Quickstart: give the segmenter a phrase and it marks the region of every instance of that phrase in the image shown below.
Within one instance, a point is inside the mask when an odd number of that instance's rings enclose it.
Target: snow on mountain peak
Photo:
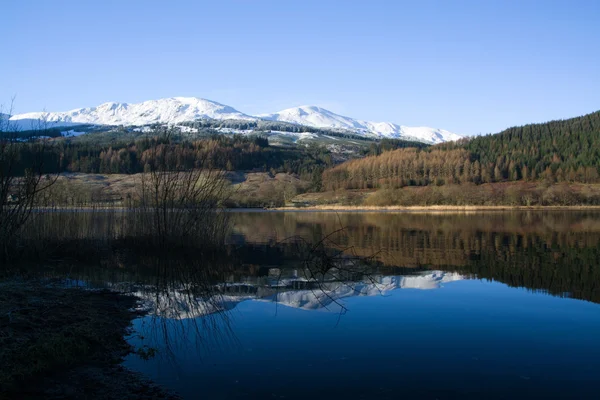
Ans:
[[[363,128],[357,122],[351,118],[342,116],[320,107],[308,105],[290,108],[271,114],[262,114],[257,116],[260,118],[275,121],[287,122],[302,125],[306,125],[321,128],[333,128],[355,130]]]
[[[202,119],[228,120],[226,119],[255,120],[260,119],[328,129],[341,129],[348,130],[360,135],[383,138],[393,138],[415,140],[430,143],[439,143],[458,139],[462,137],[445,130],[426,127],[407,127],[388,122],[371,122],[343,116],[318,106],[308,105],[290,108],[275,113],[252,116],[241,112],[229,106],[213,101],[195,97],[172,97],[132,104],[128,103],[107,102],[95,107],[81,108],[63,112],[37,112],[15,115],[11,119],[16,125],[27,126],[36,121],[43,120],[51,126],[67,126],[81,124],[106,125],[126,125],[175,124]]]
[[[447,141],[458,140],[461,136],[445,130],[426,127],[412,127],[402,126],[388,122],[374,122],[359,120],[343,116],[317,106],[301,106],[287,109],[271,114],[265,114],[257,115],[257,117],[268,120],[285,122],[322,128],[334,128],[351,130],[360,133],[382,138],[394,138],[409,139],[431,143],[439,143]]]
[[[146,125],[156,123],[178,123],[203,119],[235,119],[254,120],[255,118],[240,112],[231,107],[209,100],[192,97],[174,97],[155,100],[151,100],[136,104],[108,102],[95,107],[77,109],[65,112],[47,113],[31,113],[15,115],[11,120],[32,119],[40,119],[47,117],[48,122],[64,122],[86,124],[109,125]]]

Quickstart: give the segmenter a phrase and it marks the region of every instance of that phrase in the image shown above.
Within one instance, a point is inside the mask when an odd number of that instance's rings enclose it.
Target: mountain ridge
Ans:
[[[438,143],[457,140],[463,137],[446,130],[427,127],[412,127],[404,126],[389,122],[375,122],[355,119],[337,114],[323,108],[316,106],[306,105],[287,109],[271,114],[259,114],[257,116],[263,119],[312,126],[320,128],[337,128],[357,131],[358,133],[369,134],[381,138],[393,138],[414,139],[431,143]]]
[[[446,130],[427,127],[410,127],[388,122],[374,122],[356,119],[340,115],[318,106],[310,105],[288,108],[275,113],[252,115],[244,113],[230,106],[206,99],[195,97],[171,97],[155,100],[150,100],[139,103],[106,102],[95,107],[79,108],[62,112],[33,112],[15,115],[11,117],[10,121],[21,129],[28,129],[27,126],[33,126],[36,121],[44,120],[52,127],[78,125],[76,124],[138,126],[156,124],[177,124],[201,119],[224,120],[246,120],[251,121],[262,120],[283,122],[319,128],[344,129],[360,135],[376,138],[410,139],[433,144],[456,140],[463,137]]]

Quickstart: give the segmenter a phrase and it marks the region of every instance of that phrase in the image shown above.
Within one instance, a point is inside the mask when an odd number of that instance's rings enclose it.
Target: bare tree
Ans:
[[[140,175],[138,187],[138,205],[144,220],[144,231],[162,245],[175,242],[182,243],[189,240],[205,243],[206,245],[222,243],[226,235],[228,226],[226,213],[222,212],[221,208],[227,192],[228,182],[225,178],[224,171],[213,168],[208,157],[193,160],[193,166],[187,166],[182,160],[177,147],[173,142],[174,129],[161,127],[153,132],[152,144],[146,160],[145,172]]]
[[[38,133],[37,138],[26,141],[18,135],[18,127],[11,122],[14,101],[14,97],[6,114],[0,108],[0,252],[0,260],[8,258],[15,243],[20,229],[28,220],[32,213],[36,196],[55,182],[58,175],[52,176],[45,174],[45,155],[50,150],[48,141],[42,137],[47,129],[47,122],[46,118],[36,122],[32,128]]]

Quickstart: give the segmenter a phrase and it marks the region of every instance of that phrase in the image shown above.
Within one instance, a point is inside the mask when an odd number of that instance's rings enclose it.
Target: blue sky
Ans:
[[[311,1],[154,1],[114,0],[92,1],[44,1],[12,0],[2,4],[0,80],[0,103],[6,104],[16,95],[16,112],[61,111],[113,101],[132,102],[176,96],[197,96],[227,104],[249,114],[271,112],[298,105],[315,104],[354,118],[442,128],[463,134],[491,133],[513,125],[581,115],[600,109],[600,1],[505,0],[449,1]]]

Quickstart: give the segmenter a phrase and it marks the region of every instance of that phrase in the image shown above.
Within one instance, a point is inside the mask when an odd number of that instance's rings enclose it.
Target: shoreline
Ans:
[[[442,205],[420,206],[350,206],[334,204],[332,205],[320,205],[305,207],[282,207],[266,210],[267,211],[312,211],[316,212],[321,211],[336,212],[405,212],[409,213],[420,212],[463,212],[467,211],[471,212],[480,211],[600,211],[600,206],[476,206],[472,205],[462,206]]]
[[[600,205],[596,206],[585,205],[563,206],[516,206],[496,205],[492,206],[470,205],[459,206],[449,205],[411,206],[363,206],[332,204],[327,205],[317,205],[302,207],[287,206],[270,208],[252,207],[245,207],[225,208],[219,209],[226,212],[405,212],[409,213],[422,212],[460,212],[507,211],[600,211]],[[126,207],[116,206],[68,206],[64,207],[37,207],[32,210],[34,214],[38,213],[55,212],[106,212],[111,211],[118,212],[139,211],[139,209],[131,209]]]

